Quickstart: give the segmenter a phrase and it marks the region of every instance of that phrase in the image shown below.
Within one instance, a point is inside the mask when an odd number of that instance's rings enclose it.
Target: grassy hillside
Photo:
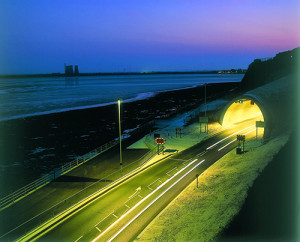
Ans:
[[[194,182],[189,186],[140,234],[137,240],[142,241],[206,241],[215,239],[223,229],[227,227],[234,217],[240,210],[247,196],[247,192],[252,185],[254,181],[273,158],[286,143],[288,139],[289,135],[286,134],[271,140],[262,146],[261,140],[254,140],[246,142],[246,148],[248,152],[242,155],[236,155],[234,150],[229,153],[204,172],[199,178],[199,188],[196,188],[196,183]]]

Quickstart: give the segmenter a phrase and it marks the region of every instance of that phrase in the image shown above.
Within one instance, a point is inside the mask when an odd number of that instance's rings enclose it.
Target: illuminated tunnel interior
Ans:
[[[247,99],[238,99],[226,106],[220,121],[221,125],[225,127],[228,127],[232,125],[241,123],[242,122],[248,122],[254,125],[256,121],[265,121],[263,113],[261,109],[256,103],[257,102]]]

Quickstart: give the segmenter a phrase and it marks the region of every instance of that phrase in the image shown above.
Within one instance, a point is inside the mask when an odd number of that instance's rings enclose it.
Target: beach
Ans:
[[[117,103],[106,106],[76,110],[4,121],[0,122],[0,136],[1,184],[10,184],[1,189],[1,196],[5,195],[49,172],[60,165],[90,151],[111,140],[118,138],[118,112]],[[128,134],[130,130],[138,129],[132,140],[142,136],[154,128],[146,123],[152,122],[156,119],[165,119],[175,115],[195,108],[204,102],[204,86],[197,87],[163,92],[158,92],[157,94],[146,99],[129,102],[123,102],[121,105],[121,119],[122,133]],[[240,83],[225,83],[211,84],[207,85],[207,100],[211,100],[222,98],[227,95],[235,95]]]

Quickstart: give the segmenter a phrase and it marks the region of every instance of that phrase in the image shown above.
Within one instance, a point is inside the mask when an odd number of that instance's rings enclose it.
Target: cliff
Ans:
[[[260,59],[256,59],[250,64],[246,73],[242,80],[241,85],[242,89],[247,90],[260,86],[278,79],[288,75],[296,73],[299,67],[300,47],[299,47],[292,50],[284,52],[279,53],[274,57],[266,60]]]

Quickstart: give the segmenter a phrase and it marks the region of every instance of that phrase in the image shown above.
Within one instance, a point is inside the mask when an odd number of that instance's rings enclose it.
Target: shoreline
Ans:
[[[105,143],[118,137],[118,124],[117,119],[118,115],[117,104],[111,105],[44,115],[6,121],[0,122],[0,184],[11,184],[12,189],[5,187],[0,195],[9,193],[18,188],[22,185],[36,179],[43,173],[47,173],[62,164],[71,160],[75,157],[89,152]],[[156,119],[168,118],[178,113],[182,113],[200,105],[204,100],[204,86],[200,86],[192,88],[158,93],[154,96],[146,99],[125,103],[121,106],[122,128],[123,135],[128,130],[136,128]],[[238,88],[240,83],[220,83],[207,85],[208,101],[226,96],[231,91]],[[151,127],[140,130],[140,135],[146,134],[150,131]]]
[[[61,108],[57,109],[50,110],[44,111],[38,111],[30,113],[18,114],[4,117],[0,117],[0,123],[4,121],[7,121],[19,119],[24,119],[36,116],[40,116],[59,113],[93,108],[97,108],[116,104],[117,100],[113,100],[115,101],[110,101],[102,103],[85,105],[83,104],[78,106]],[[190,86],[183,87],[179,88],[168,89],[155,91],[145,92],[134,94],[136,96],[125,98],[127,99],[122,100],[122,103],[126,103],[145,100],[146,99],[154,97],[159,94],[162,93],[174,91],[178,91],[182,90],[195,88],[203,86],[205,82],[198,84],[190,84]],[[221,82],[212,82],[206,83],[213,85],[213,84],[230,83],[241,83],[241,81],[230,81],[228,82],[225,81]]]
[[[185,74],[245,74],[246,70],[245,69],[241,69],[235,70],[234,68],[235,72],[232,72],[232,70],[224,70],[202,71],[188,71],[178,72],[174,71],[174,72],[170,71],[170,72],[166,71],[158,72],[152,71],[154,72],[113,72],[107,73],[103,72],[93,73],[80,73],[77,75],[67,75],[63,73],[58,73],[38,74],[19,74],[13,75],[15,74],[0,75],[0,79],[5,78],[13,79],[14,78],[28,78],[43,77],[41,78],[48,77],[70,77],[91,76],[109,76],[130,75],[168,75],[172,74],[176,75]]]

